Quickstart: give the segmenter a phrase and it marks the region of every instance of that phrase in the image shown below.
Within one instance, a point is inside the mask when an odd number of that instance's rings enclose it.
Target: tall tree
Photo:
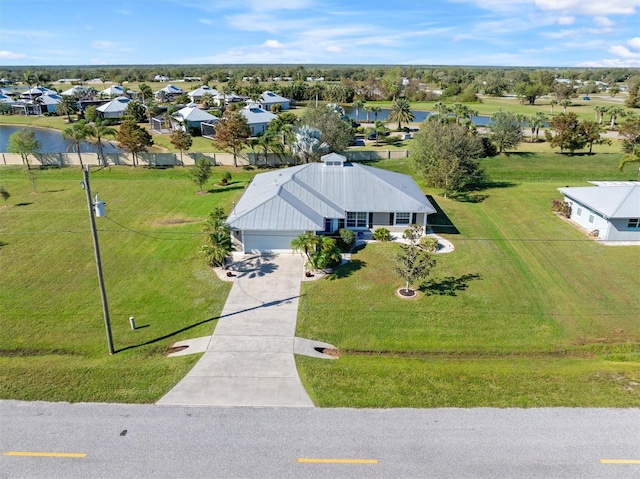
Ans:
[[[141,127],[132,119],[126,119],[122,124],[117,134],[117,140],[124,149],[132,154],[132,165],[133,167],[137,166],[139,153],[148,151],[148,148],[153,145],[153,139],[147,130]]]
[[[28,172],[33,191],[36,192],[36,179],[34,170],[31,167],[29,161],[29,156],[38,153],[41,147],[41,143],[36,138],[33,130],[21,129],[10,135],[8,144],[7,146],[8,152],[20,155],[23,162],[27,167]]]
[[[180,161],[183,165],[183,151],[187,151],[191,148],[192,144],[192,138],[190,134],[184,130],[180,129],[177,129],[170,134],[170,141],[173,146],[180,151]]]
[[[63,138],[71,140],[76,151],[81,168],[84,167],[81,154],[81,143],[86,141],[90,134],[89,130],[85,121],[81,119],[80,121],[67,128],[62,131],[62,136]]]
[[[558,103],[559,102],[555,99],[551,99],[549,103],[550,103],[551,110],[551,114],[553,115],[554,109],[554,105],[557,105]]]
[[[148,84],[142,82],[139,86],[140,92],[143,102],[143,104],[146,104],[146,100],[152,99],[153,97],[153,92],[151,88]]]
[[[568,150],[571,154],[585,146],[585,142],[576,113],[572,112],[565,114],[562,113],[552,119],[549,124],[549,129],[545,133],[546,139],[549,143],[551,147],[559,147],[561,151]]]
[[[306,125],[312,128],[319,130],[321,134],[321,140],[328,145],[330,151],[339,152],[346,150],[350,143],[354,140],[355,136],[352,125],[344,113],[344,109],[335,104],[328,104],[317,107],[311,106],[307,107],[300,120],[301,124]]]
[[[220,148],[233,154],[233,165],[237,167],[237,154],[243,147],[248,145],[248,139],[252,135],[246,119],[239,111],[225,111],[220,121],[216,124],[215,131],[213,138],[213,143]]]
[[[627,164],[639,163],[638,174],[638,181],[640,181],[640,146],[637,146],[632,154],[630,153],[622,157],[618,165],[619,170],[622,171]]]
[[[408,123],[413,121],[415,117],[411,110],[411,106],[409,101],[406,98],[400,97],[394,99],[392,103],[390,112],[388,118],[389,121],[398,122],[398,130],[401,130],[401,123],[403,122]]]
[[[480,181],[485,177],[478,160],[485,154],[482,140],[464,126],[453,123],[433,121],[423,123],[414,138],[410,152],[410,157],[415,163],[417,169],[423,176],[427,185],[443,189],[445,194],[463,191],[471,185]]]
[[[604,131],[603,126],[593,121],[584,120],[580,124],[580,132],[584,140],[585,144],[589,149],[588,153],[592,154],[593,145],[606,144],[611,144],[611,140],[601,136]]]
[[[147,110],[144,105],[140,102],[136,100],[131,100],[126,109],[126,115],[137,123],[144,122],[147,118]]]
[[[63,96],[61,103],[58,104],[56,108],[56,115],[67,116],[68,123],[72,123],[71,115],[77,111],[77,100],[72,96]]]
[[[101,164],[105,166],[107,165],[107,161],[104,152],[102,141],[103,138],[108,137],[116,137],[117,131],[106,124],[101,120],[97,120],[93,125],[89,124],[86,125],[88,136],[95,139]]]
[[[617,118],[625,115],[625,110],[622,108],[618,106],[610,106],[608,107],[607,108],[607,112],[610,116],[610,130],[613,131],[615,127],[616,121]]]
[[[359,124],[359,115],[360,109],[364,108],[365,102],[362,100],[356,100],[350,105],[355,109],[356,115],[355,121]]]
[[[538,141],[540,128],[544,127],[548,119],[547,115],[539,111],[534,114],[527,120],[531,129],[531,142]]]
[[[499,154],[508,149],[516,149],[518,145],[523,139],[522,127],[521,122],[513,112],[500,110],[491,117],[491,123],[489,127],[491,134],[491,140],[498,148]]]
[[[622,140],[622,148],[623,152],[629,154],[633,153],[640,144],[640,115],[628,115],[626,120],[620,125],[618,133]]]

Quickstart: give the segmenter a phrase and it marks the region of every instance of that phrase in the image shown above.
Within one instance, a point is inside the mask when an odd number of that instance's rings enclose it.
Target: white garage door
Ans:
[[[274,253],[291,252],[290,244],[292,239],[297,237],[304,233],[303,231],[289,231],[285,232],[275,231],[246,231],[243,233],[244,249],[246,253]]]

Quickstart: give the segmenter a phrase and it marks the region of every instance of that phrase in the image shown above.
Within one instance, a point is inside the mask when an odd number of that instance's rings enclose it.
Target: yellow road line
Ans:
[[[82,458],[86,457],[86,453],[66,453],[44,452],[32,452],[12,451],[4,452],[3,455],[8,456],[20,456],[43,457],[61,457],[78,458]]]
[[[379,461],[376,459],[341,459],[319,458],[299,458],[298,461],[300,463],[327,463],[350,464],[378,464]]]
[[[600,463],[605,464],[636,464],[640,465],[640,460],[635,460],[615,459],[602,459],[601,458]]]

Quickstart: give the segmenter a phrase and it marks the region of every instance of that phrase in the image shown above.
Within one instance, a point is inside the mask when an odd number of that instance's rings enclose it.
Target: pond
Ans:
[[[421,123],[425,121],[427,117],[434,113],[431,111],[411,110],[415,117],[414,122]],[[472,122],[479,126],[486,126],[490,124],[490,118],[485,116],[472,116]],[[390,113],[391,109],[382,109],[377,116],[377,120],[385,121]],[[345,107],[345,113],[349,118],[356,119],[356,112],[354,108],[350,107]],[[357,121],[364,122],[367,117],[366,112],[360,109]],[[374,116],[371,112],[368,119],[372,122],[374,121]]]
[[[61,132],[56,130],[36,127],[20,126],[0,125],[0,152],[9,152],[7,147],[10,135],[21,129],[34,130],[36,138],[41,144],[40,153],[58,153],[75,152],[75,147],[72,141],[63,138]],[[108,141],[103,139],[103,147],[104,153],[116,153],[121,151],[116,145],[115,141]],[[91,143],[81,142],[81,153],[98,153],[97,146]]]

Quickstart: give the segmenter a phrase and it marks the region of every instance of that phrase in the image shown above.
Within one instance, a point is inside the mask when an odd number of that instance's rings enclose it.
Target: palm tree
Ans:
[[[607,110],[607,106],[602,106],[598,105],[594,107],[594,109],[596,113],[595,117],[595,121],[597,121],[600,125],[603,121],[603,117]]]
[[[554,106],[558,104],[558,101],[555,99],[551,99],[550,102],[551,110],[551,114],[553,114]]]
[[[96,123],[92,125],[86,125],[88,136],[94,138],[96,142],[98,149],[98,154],[102,164],[106,167],[107,163],[106,158],[103,151],[102,138],[109,136],[114,137],[116,136],[117,132],[114,128],[112,128],[107,125],[102,123],[102,121],[96,121]]]
[[[293,156],[303,159],[306,164],[309,160],[329,150],[329,145],[321,140],[321,134],[320,130],[304,125],[296,130],[296,138],[291,147]]]
[[[414,120],[415,117],[411,110],[410,102],[405,98],[400,97],[393,100],[390,113],[388,117],[389,121],[398,121],[398,130],[401,130],[401,123],[403,122],[408,123]]]
[[[64,129],[62,133],[63,138],[68,139],[72,141],[75,147],[78,157],[81,168],[83,165],[80,149],[81,142],[86,141],[87,137],[89,136],[89,132],[87,128],[87,125],[84,120],[80,120],[71,127]]]
[[[378,115],[381,111],[383,109],[379,106],[378,106],[375,105],[370,107],[370,111],[373,113],[374,117],[374,124],[377,120]]]
[[[532,133],[531,138],[531,142],[534,142],[534,135],[537,142],[539,135],[539,129],[544,126],[548,119],[546,115],[542,112],[536,112],[536,114],[530,117],[528,121],[531,127],[531,131]]]
[[[207,237],[207,244],[203,245],[201,249],[202,253],[205,254],[208,264],[212,266],[220,266],[225,267],[225,261],[233,249],[229,225],[214,211],[206,222],[204,232]]]
[[[356,123],[359,123],[359,110],[364,107],[364,101],[360,100],[356,100],[351,104],[352,108],[354,108],[356,113],[356,117],[355,119]]]
[[[280,155],[284,152],[284,145],[280,140],[278,132],[271,130],[267,129],[265,133],[258,138],[257,143],[263,150],[264,158],[264,167],[268,166],[268,154],[270,151],[276,154],[280,159]]]
[[[385,134],[387,130],[385,125],[384,122],[380,121],[375,121],[373,130],[375,133],[375,146],[379,146],[379,145],[378,141],[381,134]]]
[[[141,83],[139,86],[142,99],[143,99],[143,104],[145,104],[145,100],[153,98],[153,93],[151,87],[145,83]]]
[[[638,174],[638,179],[640,182],[640,146],[636,146],[632,154],[628,154],[622,157],[618,165],[619,170],[622,171],[626,164],[639,163]]]
[[[460,103],[456,103],[451,110],[454,114],[456,118],[456,123],[460,123],[460,119],[467,119],[471,122],[472,117],[477,115],[479,113],[466,105]]]
[[[292,239],[290,245],[293,253],[298,252],[305,255],[307,259],[307,264],[311,264],[311,256],[315,249],[318,237],[312,233],[307,232],[297,237]]]
[[[443,115],[447,115],[451,112],[451,108],[447,105],[440,101],[434,104],[434,111]]]
[[[626,115],[625,114],[625,110],[622,108],[618,106],[611,106],[607,107],[606,113],[610,115],[610,130],[612,131],[614,130],[617,117]]]
[[[370,121],[371,106],[369,105],[364,105],[362,110],[366,112],[366,122],[369,123]]]
[[[72,123],[70,115],[75,112],[74,104],[77,104],[76,100],[72,97],[69,96],[65,96],[60,104],[58,104],[56,109],[56,113],[60,115],[66,115],[67,117],[68,123]]]
[[[571,106],[572,102],[571,101],[567,99],[564,99],[559,102],[559,103],[562,108],[563,108],[562,113],[566,113],[567,107]]]

